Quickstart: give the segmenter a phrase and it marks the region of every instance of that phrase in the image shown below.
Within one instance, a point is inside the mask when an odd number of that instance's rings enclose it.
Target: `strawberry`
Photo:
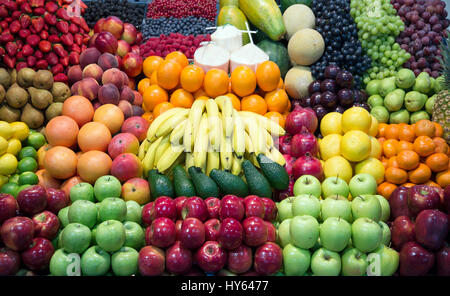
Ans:
[[[76,24],[74,25],[80,26],[81,24],[80,17],[76,17],[74,16],[70,18],[71,23]]]
[[[9,56],[14,57],[16,54],[18,47],[16,43],[14,42],[8,42],[5,47],[6,51]]]
[[[11,57],[7,55],[4,55],[3,57],[3,61],[6,65],[7,67],[12,69],[12,67],[13,69],[16,62],[16,58],[15,57]]]
[[[23,41],[19,39],[20,40],[17,40],[15,41],[18,47],[18,50],[21,50],[24,44],[24,42]]]
[[[52,35],[59,35],[59,31],[54,27],[51,27],[49,30],[49,34]]]
[[[29,15],[23,14],[20,18],[19,20],[21,25],[22,29],[26,29],[31,23],[31,19]]]
[[[72,44],[74,44],[73,36],[70,34],[64,34],[63,36],[62,34],[60,38],[62,43],[68,47],[72,46]]]
[[[22,12],[20,11],[15,11],[11,14],[11,18],[15,20],[19,19],[22,14]]]
[[[79,63],[79,53],[78,53],[74,51],[72,51],[69,55],[69,63],[72,65],[78,65]]]
[[[47,12],[44,16],[45,23],[49,25],[56,25],[57,21],[57,19],[55,15],[48,13]]]
[[[41,40],[39,43],[39,48],[42,52],[47,53],[45,52],[50,52],[51,50],[51,43],[49,41],[45,40]]]
[[[66,34],[67,34],[69,30],[69,26],[67,22],[65,21],[59,21],[58,23],[57,21],[56,27],[61,33]]]
[[[48,12],[52,14],[56,12],[58,10],[58,6],[55,2],[51,2],[49,1],[45,4],[45,8],[47,11]]]
[[[27,57],[33,55],[34,51],[32,47],[28,44],[25,44],[22,49],[23,55]]]
[[[2,47],[0,47],[0,56],[3,56],[6,52],[4,48]]]
[[[37,15],[44,15],[46,11],[45,10],[43,7],[37,7],[39,8],[35,8],[33,11],[34,14]]]
[[[36,58],[37,59],[41,59],[45,56],[43,54],[40,50],[36,50],[34,54],[34,55]]]
[[[4,3],[6,7],[9,11],[18,11],[18,6],[16,1],[8,1],[4,2]]]
[[[32,8],[30,4],[26,2],[25,2],[21,4],[21,8],[20,10],[28,14],[31,14],[32,12]]]
[[[71,48],[71,51],[75,52],[79,54],[81,53],[81,49],[77,44],[73,44]]]
[[[43,60],[39,60],[36,64],[36,68],[38,69],[42,69],[47,70],[48,68],[48,63],[47,61],[42,59]]]
[[[55,75],[54,76],[54,81],[57,82],[62,82],[66,84],[68,83],[68,79],[67,75],[66,75],[63,73],[59,73]]]
[[[12,35],[8,32],[2,32],[4,33],[0,34],[0,43],[5,43],[12,42],[14,39],[13,35]]]
[[[85,20],[83,19],[85,18],[80,18],[81,25],[80,23],[80,25],[83,30],[87,33],[91,30],[90,29]]]
[[[18,35],[23,39],[25,39],[31,34],[29,30],[25,29],[23,29],[19,31]]]
[[[37,46],[39,43],[40,39],[38,35],[32,34],[33,35],[29,35],[26,39],[26,43],[30,44],[33,47]]]
[[[0,26],[4,29],[7,29],[9,25],[7,21],[5,20],[0,22]]]
[[[31,7],[35,8],[36,7],[43,7],[44,5],[45,0],[30,0],[29,2],[31,3]]]
[[[72,22],[69,26],[69,32],[73,34],[79,33],[78,32],[79,29],[78,26],[73,23]]]
[[[15,20],[10,24],[9,29],[10,27],[10,31],[13,35],[14,34],[18,33],[21,28],[21,24],[20,24],[19,20]]]
[[[52,71],[53,75],[55,75],[59,73],[62,73],[64,70],[63,64],[62,66],[59,62],[58,64],[57,64],[51,68],[51,73]]]
[[[41,31],[39,35],[41,39],[42,39],[46,40],[49,36],[49,33],[47,31],[43,30],[44,31]]]
[[[68,21],[70,20],[70,18],[67,13],[67,11],[63,8],[59,8],[56,13],[56,16],[61,19]]]
[[[22,61],[21,61],[17,63],[15,69],[17,70],[15,71],[19,71],[23,68],[26,68],[27,66],[26,62]]]
[[[57,64],[59,60],[58,59],[57,55],[53,52],[49,52],[46,57],[46,59],[48,63],[48,64],[52,66]]]
[[[66,51],[62,45],[58,43],[59,44],[54,44],[53,46],[53,50],[59,57],[64,58],[62,57],[67,57],[68,55],[67,51]]]
[[[44,19],[40,17],[34,17],[36,18],[32,18],[31,22],[32,26],[36,31],[38,34],[44,27]]]
[[[58,35],[50,35],[47,40],[52,43],[59,43],[60,41],[60,39]]]
[[[60,58],[60,64],[61,64],[65,67],[67,67],[69,64],[69,57],[68,56]]]
[[[34,67],[36,65],[36,61],[37,61],[36,57],[32,56],[28,56],[26,60],[27,62],[27,66],[30,67]]]
[[[23,53],[22,51],[18,51],[16,55],[17,60],[20,61],[24,58]]]
[[[81,46],[83,43],[83,36],[80,34],[75,34],[74,37],[74,41],[77,45]]]
[[[9,14],[7,9],[5,5],[0,5],[0,18],[6,18]]]

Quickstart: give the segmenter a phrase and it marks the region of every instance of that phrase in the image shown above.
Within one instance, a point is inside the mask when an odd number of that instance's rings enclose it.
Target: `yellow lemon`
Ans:
[[[322,139],[319,144],[319,148],[321,159],[326,160],[334,156],[336,156],[340,155],[340,148],[342,136],[339,134],[329,134]]]
[[[378,133],[379,124],[377,119],[372,115],[370,115],[372,119],[368,134],[373,137],[376,137]]]
[[[342,128],[341,124],[342,120],[342,114],[337,112],[330,112],[323,117],[320,123],[320,129],[321,133],[324,137],[330,134],[342,134]]]
[[[13,174],[16,170],[18,163],[18,162],[15,156],[9,153],[7,153],[0,157],[0,175],[9,175]]]
[[[350,164],[344,157],[340,156],[335,156],[325,161],[323,165],[324,173],[325,178],[332,177],[336,177],[336,176],[342,179],[348,183],[353,176],[353,172],[352,167]]]
[[[380,158],[382,154],[382,147],[379,141],[375,138],[371,136],[370,135],[371,145],[371,151],[369,156],[377,159],[381,159]]]
[[[348,160],[354,162],[358,162],[363,160],[367,158],[371,151],[371,142],[369,136],[365,133],[359,130],[352,130],[345,133],[341,141],[341,154]]]
[[[13,138],[9,140],[8,143],[7,153],[10,153],[16,156],[20,151],[22,147],[20,140],[16,138]]]
[[[378,159],[371,157],[370,157],[365,160],[355,165],[355,174],[360,174],[365,173],[369,174],[373,176],[377,182],[377,184],[380,184],[384,179],[385,169],[382,163]]]
[[[13,130],[9,123],[5,121],[0,121],[0,136],[1,136],[7,140],[9,140],[13,135]]]
[[[369,132],[371,125],[372,118],[369,112],[365,109],[361,107],[353,107],[346,110],[342,115],[342,129],[344,133],[353,130],[359,130],[365,133]]]
[[[1,135],[0,137],[0,155],[2,155],[7,152],[8,145],[8,141],[4,139]]]
[[[12,127],[13,131],[13,137],[21,141],[25,140],[28,136],[30,131],[28,125],[23,122],[14,122],[9,125]]]

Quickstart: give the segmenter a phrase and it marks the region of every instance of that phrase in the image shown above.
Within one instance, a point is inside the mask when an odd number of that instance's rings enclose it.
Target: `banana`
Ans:
[[[194,144],[194,135],[191,122],[188,117],[185,127],[183,138],[183,143],[185,151],[186,152],[192,152],[192,151]]]
[[[192,153],[191,152],[187,152],[186,155],[185,166],[185,170],[187,171],[189,167],[194,166],[194,158]]]
[[[156,118],[154,119],[147,132],[147,139],[151,140],[150,141],[150,142],[154,142],[157,138],[156,136],[155,138],[156,133],[163,122],[167,120],[178,112],[184,109],[185,108],[181,108],[177,107],[178,108],[173,108],[168,110],[160,115]]]
[[[231,171],[232,166],[233,162],[233,151],[232,138],[230,137],[225,137],[224,133],[222,133],[222,138],[220,148],[220,159],[222,167],[222,169],[227,171]]]
[[[206,168],[206,162],[208,147],[209,140],[208,133],[208,117],[206,113],[204,115],[203,113],[198,130],[199,128],[195,142],[193,155],[194,159],[194,165],[198,167],[205,168]]]
[[[219,110],[217,103],[212,99],[208,99],[206,102],[206,108],[208,116],[208,120],[209,136],[211,148],[215,151],[219,151],[220,147],[220,142],[222,138],[221,116]]]
[[[143,160],[150,145],[150,141],[147,139],[145,139],[141,144],[139,148],[138,154],[138,158],[142,161]]]
[[[266,145],[270,147],[274,146],[274,141],[272,135],[265,129],[261,129],[261,131],[264,135],[265,133],[266,141]]]
[[[213,152],[210,148],[211,152],[210,150],[207,155],[207,160],[206,173],[209,177],[209,173],[214,169],[220,169],[220,158],[219,154],[221,154],[221,153],[214,151]]]
[[[169,142],[169,147],[164,151],[157,163],[157,169],[160,173],[164,173],[165,171],[171,167],[171,166],[183,152],[183,147],[170,145],[170,143]]]
[[[176,145],[179,146],[180,144],[180,139],[182,139],[184,135],[185,131],[185,128],[188,122],[188,119],[185,119],[176,126],[173,130],[170,135],[170,141],[172,145]]]
[[[163,138],[158,138],[157,140],[150,145],[142,161],[143,168],[144,172],[144,175],[147,176],[149,170],[153,169],[154,161],[156,153],[156,151]]]
[[[282,153],[275,147],[271,147],[271,156],[273,156],[268,158],[272,159],[275,162],[283,166],[286,164],[286,161]]]
[[[245,127],[246,130],[251,139],[251,141],[253,145],[254,153],[257,155],[264,152],[266,148],[266,137],[259,125],[253,120],[249,118],[244,117],[243,120]]]
[[[275,122],[259,114],[247,111],[240,111],[239,113],[242,117],[246,118],[250,118],[263,128],[267,130],[272,136],[281,136],[285,134],[286,133],[284,129],[278,124]]]
[[[171,133],[171,131],[181,123],[188,116],[189,110],[190,109],[185,109],[183,108],[173,116],[168,119],[161,124],[156,132],[156,137],[160,137],[165,136]]]
[[[190,112],[188,118],[190,122],[191,128],[191,132],[193,132],[193,137],[191,137],[191,147],[190,151],[192,151],[196,137],[198,131],[198,127],[200,123],[202,116],[203,112],[205,109],[205,105],[206,105],[204,100],[195,100],[192,106],[191,107]],[[185,144],[186,143],[186,139],[184,139]]]
[[[234,151],[237,157],[241,157],[242,158],[244,154],[247,147],[246,142],[245,132],[245,128],[241,118],[236,110],[233,109],[233,120],[234,118],[233,134],[232,143]]]
[[[221,111],[222,125],[223,129],[225,133],[225,137],[231,137],[233,133],[234,123],[233,113],[234,109],[230,98],[226,96],[220,96],[215,99],[215,100]]]
[[[248,153],[254,153],[254,150],[252,141],[250,137],[246,131],[244,131],[245,148],[245,152]]]
[[[160,158],[165,151],[166,150],[171,146],[171,144],[169,140],[169,136],[168,135],[164,137],[163,136],[159,145],[156,150],[154,162],[154,166],[157,164]]]
[[[234,155],[233,160],[232,166],[231,173],[238,176],[242,171],[242,163],[244,159],[243,157],[237,157],[237,155]]]

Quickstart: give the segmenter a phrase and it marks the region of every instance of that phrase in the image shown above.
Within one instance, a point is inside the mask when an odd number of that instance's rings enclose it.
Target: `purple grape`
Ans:
[[[313,93],[310,97],[310,106],[315,106],[320,104],[321,100],[321,94],[320,92],[317,92]]]
[[[354,101],[353,95],[353,91],[348,89],[344,89],[346,88],[339,90],[338,94],[339,104],[346,107],[352,105]]]
[[[334,80],[330,79],[325,79],[325,80],[321,82],[320,86],[320,90],[323,92],[329,91],[335,93],[337,89],[336,82]]]
[[[303,107],[311,107],[311,99],[308,95],[308,97],[304,97],[300,99],[300,105]]]
[[[353,90],[353,96],[354,102],[362,103],[362,102],[366,101],[366,97],[365,94],[364,94],[359,90]]]
[[[321,82],[317,80],[312,82],[311,82],[308,88],[309,95],[310,94],[312,94],[316,92],[320,92],[321,88]]]
[[[327,92],[323,92],[321,96],[321,105],[327,108],[332,108],[336,106],[337,104],[337,96],[333,93],[329,91],[325,91]]]
[[[335,79],[337,75],[340,70],[340,68],[336,65],[333,64],[326,67],[324,73],[325,78],[331,79]]]
[[[343,112],[344,114],[345,108],[341,106],[336,106],[334,110],[334,112],[337,112],[342,114]]]
[[[352,86],[353,82],[353,77],[351,73],[347,71],[339,71],[336,77],[336,81],[339,86],[344,87],[350,88]]]
[[[315,111],[316,115],[318,117],[319,123],[321,120],[328,112],[326,108],[320,105],[316,105],[318,106],[314,106],[313,109]]]

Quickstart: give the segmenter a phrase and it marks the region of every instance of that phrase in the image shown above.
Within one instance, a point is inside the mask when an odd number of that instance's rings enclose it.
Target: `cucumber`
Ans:
[[[213,169],[210,173],[210,177],[216,182],[220,189],[223,196],[224,195],[231,194],[240,197],[244,197],[249,195],[249,191],[246,183],[239,177],[228,172],[221,170]]]
[[[247,19],[243,12],[239,8],[235,6],[225,6],[220,9],[217,19],[217,25],[222,26],[226,24],[230,24],[238,29],[242,30],[246,30],[246,23]],[[250,42],[248,33],[242,33],[242,44],[244,45]]]
[[[173,172],[173,180],[175,193],[177,197],[180,196],[184,196],[189,197],[196,196],[196,193],[194,185],[187,175],[187,174],[185,170],[182,166],[178,165],[173,168],[172,174]]]
[[[257,160],[264,175],[267,179],[273,188],[280,190],[284,190],[288,188],[289,184],[289,176],[285,168],[279,164],[273,161],[263,154],[259,154],[257,157]]]
[[[249,160],[243,160],[242,166],[249,190],[251,195],[256,195],[260,197],[264,197],[271,198],[272,196],[272,192],[270,184],[268,180],[258,170]]]
[[[220,197],[219,189],[218,185],[212,179],[202,172],[202,169],[198,167],[193,166],[188,169],[188,172],[194,185],[197,195],[204,199],[211,197]]]
[[[160,196],[165,196],[172,197],[173,199],[174,195],[175,197],[173,185],[169,178],[168,177],[160,173],[155,169],[149,171],[148,181],[149,183],[151,195],[153,199],[154,199]]]

